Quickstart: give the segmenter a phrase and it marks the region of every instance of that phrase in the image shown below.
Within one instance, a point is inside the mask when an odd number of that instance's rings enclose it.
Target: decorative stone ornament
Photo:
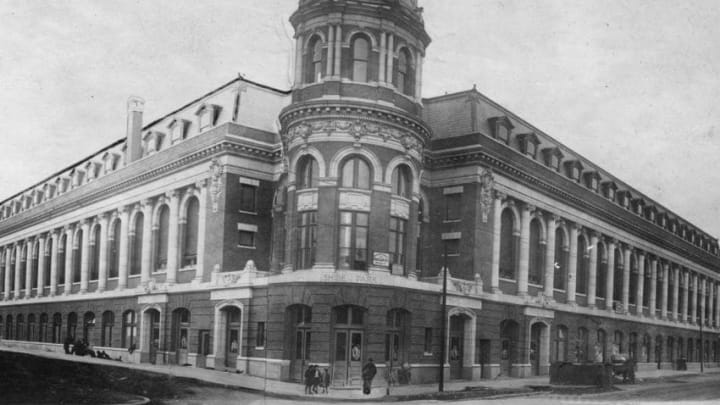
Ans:
[[[491,169],[485,169],[480,177],[480,192],[481,214],[483,223],[487,223],[490,211],[493,204],[493,195],[494,181],[493,174]]]
[[[210,193],[213,213],[217,213],[219,208],[219,198],[222,193],[222,180],[223,168],[218,159],[214,158],[211,162],[209,171],[210,177]]]

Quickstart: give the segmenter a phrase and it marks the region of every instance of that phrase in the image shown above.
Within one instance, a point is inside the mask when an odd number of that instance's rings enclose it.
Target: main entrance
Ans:
[[[188,341],[189,337],[188,334],[190,323],[190,311],[184,308],[178,308],[173,313],[172,325],[173,333],[173,348],[175,352],[175,363],[179,365],[184,365],[188,363]]]
[[[334,327],[333,342],[334,346],[333,361],[333,385],[337,386],[360,385],[362,382],[362,366],[365,359],[364,352],[364,315],[365,311],[362,307],[350,306],[335,307],[333,311],[334,319]]]
[[[311,307],[299,304],[288,307],[287,312],[290,327],[288,335],[293,337],[289,347],[291,355],[290,360],[290,379],[296,381],[303,381],[304,377],[304,372],[310,363],[310,356],[311,334],[310,326],[311,320]]]
[[[149,356],[148,361],[152,364],[156,364],[157,356],[157,352],[159,347],[160,337],[160,312],[156,309],[148,309],[145,313],[147,324],[149,327],[149,333],[147,337],[148,351]]]

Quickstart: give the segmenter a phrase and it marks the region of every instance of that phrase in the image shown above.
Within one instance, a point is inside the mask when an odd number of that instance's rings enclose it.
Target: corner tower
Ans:
[[[295,30],[296,48],[295,82],[291,104],[280,113],[281,132],[288,173],[287,184],[286,233],[283,270],[287,272],[306,269],[380,271],[407,277],[414,277],[418,211],[420,207],[420,179],[423,151],[430,138],[430,131],[421,118],[422,61],[430,39],[425,30],[421,10],[415,0],[300,0],[299,7],[290,19]]]

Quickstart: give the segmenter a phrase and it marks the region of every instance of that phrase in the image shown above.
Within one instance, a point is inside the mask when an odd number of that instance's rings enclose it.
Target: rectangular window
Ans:
[[[265,344],[265,336],[266,332],[265,327],[265,322],[258,322],[257,325],[256,348],[264,348]]]
[[[389,249],[392,256],[392,264],[396,264],[401,266],[404,265],[405,257],[405,245],[407,221],[401,218],[391,217],[389,230],[390,236],[390,240]]]
[[[445,195],[446,213],[445,220],[452,221],[461,219],[461,200],[462,194],[456,193],[458,194],[449,194]]]
[[[238,245],[245,247],[255,247],[255,232],[244,230],[238,230]]]
[[[298,269],[307,269],[312,267],[315,263],[315,259],[317,240],[317,213],[314,211],[307,211],[299,214],[298,225],[298,247],[296,265]]]
[[[368,252],[367,247],[368,237],[369,215],[366,213],[342,211],[340,215],[339,242],[338,244],[339,248],[338,256],[339,260],[338,266],[340,269],[363,270],[367,270],[367,258]]]
[[[246,184],[240,184],[240,206],[239,210],[245,212],[256,212],[256,197],[257,187],[252,185]]]
[[[432,351],[432,328],[425,328],[424,339],[424,353],[428,354],[433,352]]]

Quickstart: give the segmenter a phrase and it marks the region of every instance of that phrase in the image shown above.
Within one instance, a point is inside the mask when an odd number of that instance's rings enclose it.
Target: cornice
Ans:
[[[228,154],[245,157],[272,163],[279,163],[281,159],[281,151],[279,145],[271,149],[239,143],[235,140],[221,138],[218,142],[172,161],[127,179],[90,190],[83,188],[68,192],[40,206],[31,208],[5,220],[0,223],[0,237],[13,233],[26,227],[32,226],[43,222],[50,216],[58,216],[76,210],[81,207],[106,199],[111,195],[118,194],[167,175],[177,172],[190,165],[208,161],[215,156],[223,154]],[[163,158],[162,154],[157,154],[152,157],[159,160]],[[97,183],[102,183],[104,178],[100,178]]]
[[[624,211],[619,215],[588,201],[577,193],[573,193],[551,184],[540,177],[519,169],[517,165],[510,165],[500,158],[493,156],[487,148],[478,145],[464,150],[457,150],[446,154],[441,151],[427,153],[425,159],[426,167],[433,170],[481,163],[490,167],[494,170],[508,176],[525,185],[538,191],[552,195],[556,199],[560,200],[582,211],[588,212],[604,221],[639,237],[657,246],[668,250],[697,263],[716,270],[720,268],[720,259],[661,228],[650,230],[644,230],[641,226],[649,224],[640,223],[634,214]],[[659,235],[657,231],[667,232],[670,238]],[[676,242],[681,242],[689,246],[682,246]],[[592,192],[584,189],[580,192]]]

